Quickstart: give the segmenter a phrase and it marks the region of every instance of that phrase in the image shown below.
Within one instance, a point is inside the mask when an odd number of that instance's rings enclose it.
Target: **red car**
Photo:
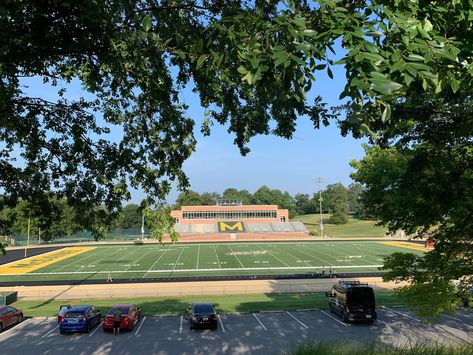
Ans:
[[[112,306],[104,320],[103,325],[103,330],[112,330],[114,321],[114,313],[118,308],[121,312],[121,318],[120,329],[132,330],[139,321],[141,316],[141,312],[140,308],[135,305],[131,304],[120,304]]]
[[[14,324],[16,324],[20,323],[23,319],[23,314],[21,309],[17,309],[11,306],[0,306],[0,332],[1,332],[6,328]]]

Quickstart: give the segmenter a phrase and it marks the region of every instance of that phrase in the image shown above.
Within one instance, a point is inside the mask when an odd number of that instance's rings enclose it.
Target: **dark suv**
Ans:
[[[207,327],[213,329],[217,329],[218,325],[217,316],[216,312],[212,304],[206,303],[193,303],[187,307],[186,317],[189,321],[189,326],[191,330],[197,328],[202,328]]]
[[[368,322],[372,322],[377,319],[377,314],[375,308],[375,301],[373,289],[368,284],[357,281],[341,281],[337,284],[333,285],[331,292],[326,294],[329,299],[329,308],[332,313],[336,313],[342,318],[344,322],[355,321]]]

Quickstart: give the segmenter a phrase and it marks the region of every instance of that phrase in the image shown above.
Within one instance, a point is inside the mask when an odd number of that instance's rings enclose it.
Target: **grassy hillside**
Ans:
[[[356,218],[350,217],[348,223],[340,225],[338,225],[331,223],[329,214],[323,214],[324,233],[326,236],[341,237],[384,237],[387,231],[387,229],[383,227],[375,227],[376,221],[356,219]],[[296,221],[302,221],[314,235],[319,236],[320,234],[320,214],[309,214],[295,217],[291,220]]]

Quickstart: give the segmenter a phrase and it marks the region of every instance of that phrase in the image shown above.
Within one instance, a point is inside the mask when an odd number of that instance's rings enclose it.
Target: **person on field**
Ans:
[[[108,272],[107,279],[107,281],[105,282],[109,283],[113,282],[112,276],[111,272]]]
[[[119,334],[120,330],[121,316],[121,312],[119,308],[117,308],[114,313],[113,333],[115,336]]]

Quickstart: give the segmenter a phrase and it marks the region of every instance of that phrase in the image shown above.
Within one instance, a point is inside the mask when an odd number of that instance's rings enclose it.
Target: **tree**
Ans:
[[[118,218],[117,223],[117,228],[121,229],[140,228],[142,223],[142,211],[139,205],[133,204],[129,204],[124,206]]]
[[[307,115],[317,127],[335,117],[319,97],[309,103],[306,95],[319,72],[324,71],[332,78],[332,67],[340,63],[346,69],[347,85],[341,94],[353,109],[364,113],[342,123],[352,124],[357,135],[372,132],[371,124],[390,120],[391,98],[406,95],[413,84],[422,83],[422,89],[439,91],[451,87],[454,92],[471,81],[471,0],[454,1],[444,8],[441,2],[363,1],[344,0],[309,2],[190,0],[162,1],[109,1],[51,2],[14,0],[1,4],[0,31],[2,38],[0,57],[0,164],[2,168],[0,187],[12,204],[22,198],[36,204],[51,190],[83,209],[95,210],[102,205],[114,213],[129,196],[129,188],[141,188],[148,193],[150,199],[164,199],[174,180],[181,189],[190,186],[181,166],[195,149],[194,120],[186,116],[186,105],[179,100],[179,90],[192,81],[206,111],[202,131],[208,134],[214,121],[227,125],[243,155],[248,153],[247,142],[257,134],[273,134],[286,138],[292,138],[298,116]],[[58,88],[58,100],[32,96],[24,87],[24,77],[39,77],[46,83]],[[73,80],[79,81],[88,95],[75,99],[67,97],[67,84]],[[110,133],[116,126],[124,134],[110,139]],[[16,164],[11,153],[15,150],[25,163]],[[336,41],[342,42],[343,52],[335,54],[334,45]]]
[[[145,216],[146,224],[150,231],[150,235],[161,243],[164,236],[168,235],[172,242],[176,242],[178,238],[178,233],[175,231],[174,226],[175,222],[170,213],[171,211],[170,206],[165,205],[159,206],[153,210],[148,207],[145,211]]]
[[[299,215],[311,214],[315,213],[315,207],[308,194],[305,194],[299,193],[294,196],[294,202],[296,213]]]
[[[253,197],[253,196],[249,191],[245,190],[240,190],[233,188],[228,188],[223,192],[222,196],[223,198],[234,199],[241,199],[244,205],[248,205],[252,203]]]
[[[205,192],[201,194],[201,201],[202,205],[210,206],[211,205],[215,205],[217,199],[221,198],[220,194],[215,192],[209,193],[210,192]]]
[[[348,197],[348,208],[350,213],[354,213],[358,218],[365,218],[367,217],[364,204],[362,203],[361,196],[364,190],[363,185],[355,182],[349,185],[347,189]]]
[[[202,205],[202,201],[201,197],[199,193],[191,190],[187,190],[187,191],[180,193],[177,198],[176,201],[174,208],[177,209],[183,206],[197,206]]]
[[[340,183],[328,185],[326,189],[322,192],[323,204],[324,208],[329,210],[331,214],[331,222],[335,224],[343,224],[348,222],[348,193],[346,188]]]

